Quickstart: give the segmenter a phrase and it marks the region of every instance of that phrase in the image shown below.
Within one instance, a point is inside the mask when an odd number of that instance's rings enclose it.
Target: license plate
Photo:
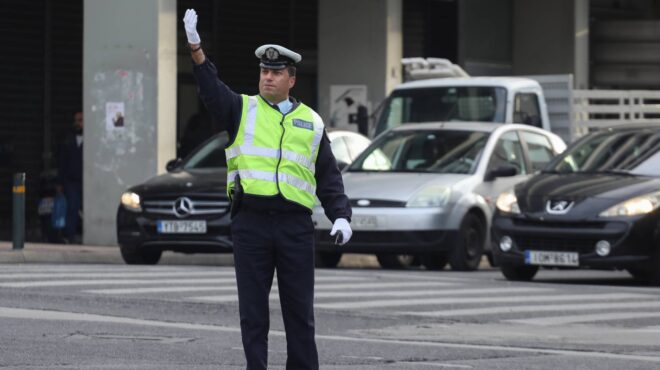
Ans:
[[[374,229],[378,227],[378,221],[376,216],[354,216],[352,217],[352,221],[351,223],[354,228],[359,229]]]
[[[525,263],[531,265],[556,266],[573,266],[575,267],[579,266],[579,257],[578,253],[570,252],[559,252],[537,251],[525,251]]]
[[[202,234],[206,233],[207,229],[206,220],[186,221],[170,221],[164,220],[157,222],[157,229],[158,233],[163,234]]]

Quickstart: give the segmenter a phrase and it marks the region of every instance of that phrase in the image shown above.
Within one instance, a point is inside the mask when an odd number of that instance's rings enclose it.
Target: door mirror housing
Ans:
[[[173,159],[167,162],[166,167],[167,172],[171,172],[175,170],[181,166],[182,162],[183,162],[181,158],[175,158],[177,159]]]
[[[348,168],[349,163],[343,162],[345,161],[337,160],[337,165],[340,171],[343,171],[347,166]]]
[[[488,171],[485,176],[484,181],[492,181],[499,177],[511,177],[517,175],[518,171],[516,167],[509,165],[502,165]]]

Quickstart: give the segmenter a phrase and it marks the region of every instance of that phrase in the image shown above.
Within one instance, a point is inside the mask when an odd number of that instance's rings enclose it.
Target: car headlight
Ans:
[[[657,209],[660,205],[660,191],[646,195],[637,197],[627,200],[607,209],[598,216],[602,217],[632,216],[642,215],[647,214]]]
[[[429,186],[416,193],[408,202],[405,207],[440,207],[446,205],[448,201],[451,194],[451,189],[445,186]]]
[[[126,209],[130,211],[137,212],[141,212],[142,210],[140,202],[141,202],[139,195],[133,192],[124,192],[121,197],[121,203],[124,207]]]
[[[513,190],[508,191],[504,192],[499,195],[496,201],[496,206],[501,212],[517,214],[520,214],[520,209],[518,205],[517,198]]]

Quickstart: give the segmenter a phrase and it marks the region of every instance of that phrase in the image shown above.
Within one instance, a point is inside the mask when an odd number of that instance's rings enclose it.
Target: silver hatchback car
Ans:
[[[541,169],[557,154],[563,151],[567,145],[557,135],[528,125],[481,123],[448,122],[404,125],[383,133],[343,172],[345,190],[353,208],[352,227],[355,234],[346,246],[336,246],[328,233],[331,226],[320,205],[314,209],[313,217],[316,227],[317,266],[330,267],[336,266],[343,253],[363,253],[376,254],[382,267],[401,268],[421,262],[429,269],[442,269],[448,262],[454,270],[474,270],[478,268],[482,255],[490,252],[490,226],[497,196]]]

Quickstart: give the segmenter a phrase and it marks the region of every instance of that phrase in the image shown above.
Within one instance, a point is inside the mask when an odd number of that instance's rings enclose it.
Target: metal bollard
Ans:
[[[16,173],[14,177],[13,187],[12,191],[13,195],[13,230],[12,237],[14,250],[23,250],[25,239],[25,185],[26,173]]]

